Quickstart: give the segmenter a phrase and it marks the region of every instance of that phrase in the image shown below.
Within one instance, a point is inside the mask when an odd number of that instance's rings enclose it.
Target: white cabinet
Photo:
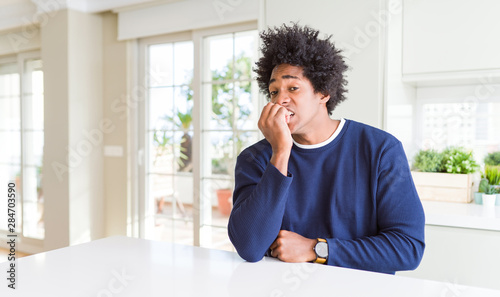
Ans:
[[[422,261],[419,267],[413,271],[397,272],[398,275],[445,282],[451,285],[459,284],[500,290],[500,284],[498,281],[498,270],[500,266],[500,232],[496,231],[438,226],[427,225],[425,230],[426,236],[426,247]],[[444,296],[462,296],[459,294],[449,294]]]
[[[397,272],[400,275],[446,282],[453,285],[458,284],[490,288],[500,291],[500,284],[498,280],[500,263],[500,207],[486,208],[481,205],[473,204],[427,201],[422,201],[426,218],[425,237],[426,247],[422,261],[419,267],[413,271]],[[445,295],[440,296],[461,296],[461,294]]]
[[[403,76],[448,75],[455,75],[459,73],[478,73],[496,71],[500,71],[500,1],[496,0],[404,0],[403,11]]]

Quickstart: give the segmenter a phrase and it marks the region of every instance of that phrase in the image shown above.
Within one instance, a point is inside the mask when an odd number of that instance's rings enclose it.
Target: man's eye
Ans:
[[[298,90],[298,87],[292,87],[291,86],[290,91],[293,91]]]
[[[270,91],[270,95],[273,96],[277,94],[277,91]]]

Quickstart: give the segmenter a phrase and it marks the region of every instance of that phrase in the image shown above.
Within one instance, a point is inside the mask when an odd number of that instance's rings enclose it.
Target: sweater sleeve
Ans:
[[[329,253],[328,264],[338,266],[389,273],[402,270],[411,270],[417,268],[420,262],[425,248],[424,237],[424,229],[425,223],[424,212],[413,182],[407,160],[400,141],[382,153],[376,175],[375,184],[377,227],[378,231],[377,235],[349,240],[331,238],[327,239],[329,246]]]
[[[276,168],[270,163],[264,165],[255,160],[251,154],[242,154],[238,157],[235,170],[235,189],[233,195],[233,209],[230,216],[228,224],[228,235],[239,255],[244,259],[251,262],[255,262],[261,260],[270,246],[276,238],[280,230],[285,209],[287,194],[290,185],[293,179],[291,175],[285,176]]]

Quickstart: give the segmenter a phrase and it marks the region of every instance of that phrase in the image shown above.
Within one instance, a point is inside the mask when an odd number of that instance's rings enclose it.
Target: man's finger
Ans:
[[[262,110],[259,120],[259,128],[266,122],[268,121],[271,116],[271,109],[273,108],[274,104],[272,103],[267,103]]]
[[[276,240],[271,244],[270,249],[272,250],[276,249],[278,246],[278,244]]]
[[[268,114],[268,117],[269,123],[275,123],[277,119],[281,119],[286,123],[287,123],[286,118],[287,115],[289,115],[289,111],[284,107],[280,105],[276,104],[273,106],[272,106]]]

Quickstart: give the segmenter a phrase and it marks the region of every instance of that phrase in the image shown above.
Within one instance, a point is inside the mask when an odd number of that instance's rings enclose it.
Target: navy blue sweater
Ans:
[[[252,262],[261,260],[281,230],[289,230],[308,238],[327,238],[329,250],[328,265],[390,273],[400,270],[410,270],[418,267],[424,251],[424,212],[412,180],[407,160],[401,144],[395,137],[381,130],[347,119],[344,127],[333,141],[321,148],[305,149],[293,145],[288,166],[288,176],[284,176],[269,162],[272,152],[270,144],[264,139],[243,151],[238,157],[235,172],[235,188],[233,196],[233,206],[228,225],[229,236],[239,255],[246,260]]]

